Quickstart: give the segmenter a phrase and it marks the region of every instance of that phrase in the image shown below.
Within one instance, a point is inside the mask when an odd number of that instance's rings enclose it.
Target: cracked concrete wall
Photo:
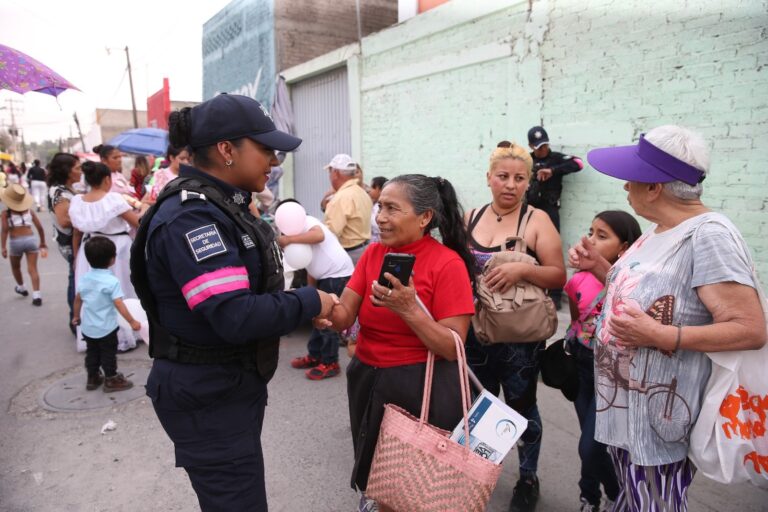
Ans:
[[[551,12],[548,33],[541,50],[544,57],[542,119],[556,149],[585,156],[588,149],[602,145],[624,145],[636,140],[640,134],[662,124],[681,124],[702,133],[710,144],[712,160],[703,198],[706,205],[729,216],[748,240],[761,275],[768,276],[768,30],[768,3],[723,0],[699,0],[680,6],[656,2],[592,0],[587,4],[577,0],[557,0]],[[590,170],[567,177],[562,200],[563,239],[570,244],[587,228],[597,210],[618,208],[630,211],[621,183]]]
[[[728,215],[744,233],[763,275],[768,275],[768,217],[766,195],[768,180],[768,76],[768,3],[731,0],[699,0],[681,5],[635,0],[533,0],[529,1],[455,0],[362,40],[360,61],[362,157],[367,177],[415,172],[443,176],[454,182],[466,209],[489,201],[484,177],[490,152],[500,139],[524,142],[529,127],[540,122],[549,130],[553,149],[584,156],[591,147],[632,143],[640,133],[660,124],[679,123],[702,132],[713,147],[712,171],[705,184],[705,204]],[[567,247],[586,231],[595,213],[612,207],[631,211],[620,183],[589,169],[566,178],[561,214],[563,240]]]
[[[362,40],[361,65],[362,164],[368,177],[379,175],[392,176],[408,172],[417,172],[445,177],[457,185],[462,203],[468,208],[486,201],[485,174],[491,149],[502,139],[516,139],[522,141],[528,128],[540,120],[541,62],[538,51],[541,28],[527,28],[529,21],[528,3],[490,0],[483,2],[454,0],[396,26]],[[542,24],[536,16],[536,27]]]

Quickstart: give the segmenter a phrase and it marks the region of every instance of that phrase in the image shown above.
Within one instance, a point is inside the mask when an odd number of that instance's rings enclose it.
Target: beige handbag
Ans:
[[[525,281],[520,281],[503,293],[491,291],[482,279],[478,279],[477,290],[476,312],[472,319],[472,323],[477,339],[484,343],[505,343],[538,342],[550,338],[557,330],[557,315],[555,305],[542,288]],[[485,275],[496,267],[506,263],[517,262],[538,266],[536,259],[526,253],[527,246],[523,237],[528,221],[533,213],[532,211],[521,219],[517,236],[508,238],[498,253],[494,253],[484,266],[482,274]],[[515,241],[514,251],[505,250],[509,241]]]

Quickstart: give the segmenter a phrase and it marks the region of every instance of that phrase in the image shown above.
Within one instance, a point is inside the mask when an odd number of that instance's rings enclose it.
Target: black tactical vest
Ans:
[[[187,343],[170,333],[159,322],[157,303],[150,289],[147,270],[146,247],[150,223],[161,204],[169,197],[182,192],[198,194],[221,210],[246,234],[256,243],[260,255],[262,274],[259,279],[258,293],[268,293],[282,290],[284,283],[281,253],[272,229],[263,221],[254,217],[232,202],[217,186],[201,177],[179,177],[167,184],[152,207],[144,214],[131,250],[130,266],[132,283],[144,309],[148,315],[150,335],[149,355],[154,358],[163,358],[187,364],[215,364],[238,363],[249,369],[255,369],[267,382],[273,376],[277,366],[279,346],[279,337],[257,338],[245,345],[213,346],[200,346]]]

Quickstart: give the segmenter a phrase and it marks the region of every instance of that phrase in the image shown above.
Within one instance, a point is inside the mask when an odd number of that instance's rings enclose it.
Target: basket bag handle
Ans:
[[[459,382],[461,391],[462,409],[464,422],[465,440],[466,455],[468,456],[471,452],[469,442],[468,412],[470,407],[470,399],[471,395],[470,390],[469,379],[464,346],[462,339],[455,330],[449,329],[454,339],[457,357],[457,364],[459,372]],[[419,425],[420,430],[424,428],[428,418],[431,394],[435,360],[435,354],[429,349],[426,365],[423,396]],[[416,299],[419,305],[430,318],[434,319],[426,307],[417,295]]]

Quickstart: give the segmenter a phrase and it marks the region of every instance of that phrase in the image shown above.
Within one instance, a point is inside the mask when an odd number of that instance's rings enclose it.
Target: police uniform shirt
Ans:
[[[532,193],[528,195],[528,203],[535,207],[540,207],[545,202],[552,205],[557,204],[560,198],[562,190],[562,179],[564,175],[580,171],[583,167],[583,163],[580,158],[549,150],[551,151],[543,158],[537,158],[532,151],[530,154],[534,162],[532,180],[536,180],[536,174],[537,170],[547,168],[552,169],[552,177],[546,181],[538,181],[538,187],[532,187],[531,191],[537,190],[541,197],[532,197]]]
[[[164,201],[150,222],[146,252],[149,282],[157,304],[160,324],[185,343],[210,346],[227,343],[242,344],[262,338],[284,334],[319,314],[321,308],[318,294],[313,288],[302,288],[291,292],[257,293],[262,276],[259,250],[254,242],[221,210],[196,193],[183,191]],[[192,167],[182,166],[180,176],[200,177],[213,183],[247,212],[250,195]]]

